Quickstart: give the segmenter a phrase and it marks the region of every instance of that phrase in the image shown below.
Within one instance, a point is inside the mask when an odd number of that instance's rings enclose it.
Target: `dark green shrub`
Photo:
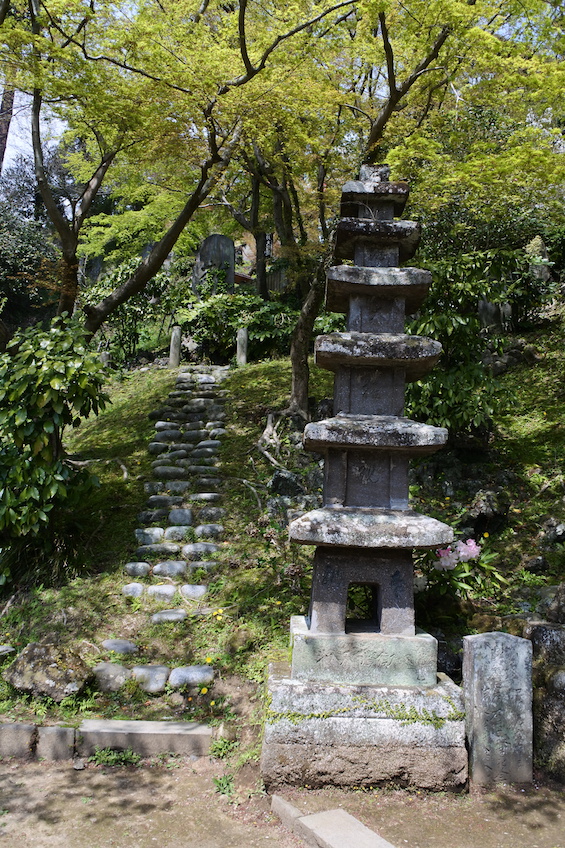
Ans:
[[[102,366],[96,354],[86,344],[84,331],[73,322],[57,319],[46,331],[34,327],[16,334],[0,359],[0,584],[6,581],[9,561],[13,561],[14,548],[23,545],[46,528],[56,507],[69,498],[71,492],[92,485],[90,475],[76,471],[66,463],[62,454],[62,434],[65,427],[78,425],[83,417],[104,407],[108,397],[102,392],[103,378]]]

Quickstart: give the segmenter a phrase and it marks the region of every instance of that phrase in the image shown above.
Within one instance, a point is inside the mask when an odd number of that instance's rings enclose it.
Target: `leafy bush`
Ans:
[[[255,294],[232,294],[220,293],[194,304],[187,319],[183,324],[183,329],[191,335],[200,346],[205,356],[217,361],[228,361],[235,355],[237,330],[243,327],[248,327],[249,339],[248,355],[250,359],[258,359],[288,352],[291,337],[298,315],[297,311],[276,300],[265,302]]]
[[[408,325],[408,332],[433,338],[441,342],[443,349],[442,360],[426,379],[410,385],[407,392],[407,404],[414,418],[448,428],[453,432],[491,428],[493,417],[503,399],[499,383],[482,361],[489,345],[496,346],[498,338],[482,330],[477,311],[479,302],[483,298],[495,303],[510,302],[516,323],[532,317],[552,295],[552,284],[536,278],[531,269],[531,259],[522,251],[483,251],[459,255],[445,260],[425,263],[433,275],[433,284],[421,311]]]
[[[70,490],[91,485],[90,477],[83,472],[76,472],[63,460],[61,443],[63,430],[68,426],[77,426],[83,418],[104,408],[107,397],[102,391],[103,380],[102,367],[96,354],[87,347],[84,331],[73,322],[57,319],[47,331],[31,328],[15,335],[0,360],[0,584],[6,581],[10,549],[16,541],[37,535],[49,523],[52,510],[68,498]]]
[[[29,314],[48,305],[53,300],[57,290],[55,279],[55,251],[44,228],[37,222],[23,220],[12,214],[5,204],[0,204],[0,299],[5,299],[3,310],[3,318],[10,324],[16,324],[25,320]]]

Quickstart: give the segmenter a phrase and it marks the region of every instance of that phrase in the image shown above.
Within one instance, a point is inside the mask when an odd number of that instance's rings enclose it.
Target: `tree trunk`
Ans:
[[[256,246],[256,272],[257,288],[259,296],[266,302],[270,299],[267,283],[266,264],[266,233],[263,231],[258,231],[254,233]]]
[[[65,313],[72,317],[78,293],[78,270],[79,266],[76,254],[71,256],[63,256],[59,264],[61,283],[59,300],[57,310],[57,315],[61,315]]]
[[[0,109],[0,170],[2,169],[7,145],[7,140],[13,113],[15,90],[10,84],[6,82],[4,87]]]
[[[308,401],[309,369],[308,360],[309,348],[313,330],[313,326],[323,301],[325,290],[325,263],[321,261],[318,266],[312,284],[304,302],[292,337],[290,355],[292,370],[292,381],[290,401],[288,412],[293,415],[299,415],[306,420],[308,416]]]

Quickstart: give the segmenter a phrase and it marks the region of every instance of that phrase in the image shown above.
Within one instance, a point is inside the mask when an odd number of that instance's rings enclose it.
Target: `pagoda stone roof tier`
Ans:
[[[395,216],[401,216],[407,201],[410,190],[407,182],[379,182],[371,184],[360,180],[353,180],[348,182],[342,187],[341,206],[341,216],[356,215],[355,211],[350,211],[351,204],[355,207],[361,207],[361,213],[366,208],[368,214],[362,214],[363,218],[372,218],[376,204],[394,204],[393,211]]]
[[[337,259],[355,260],[355,245],[364,242],[375,248],[394,247],[398,246],[399,252],[399,262],[405,262],[412,258],[419,244],[421,232],[420,224],[412,221],[403,221],[379,220],[349,217],[339,219],[337,226],[337,234],[334,254]]]
[[[353,369],[362,367],[387,368],[404,368],[406,372],[406,381],[419,380],[432,369],[439,359],[442,349],[440,342],[422,337],[404,334],[371,334],[351,331],[342,333],[335,333],[317,337],[315,344],[315,361],[320,367],[333,371],[345,367]]]
[[[294,542],[319,546],[336,546],[357,548],[394,549],[433,548],[453,542],[453,531],[451,527],[437,520],[410,510],[391,510],[335,506],[327,506],[309,512],[294,520],[289,527],[290,540]]]
[[[330,448],[384,451],[410,451],[411,456],[433,453],[446,443],[448,436],[446,429],[416,422],[407,418],[394,416],[341,414],[332,418],[308,424],[304,431],[304,447],[309,450],[322,452]]]
[[[331,311],[346,313],[349,309],[349,297],[366,296],[390,300],[404,297],[406,313],[411,314],[418,309],[428,293],[432,281],[431,272],[411,267],[402,268],[386,267],[374,268],[344,265],[330,267],[327,274],[326,307]]]

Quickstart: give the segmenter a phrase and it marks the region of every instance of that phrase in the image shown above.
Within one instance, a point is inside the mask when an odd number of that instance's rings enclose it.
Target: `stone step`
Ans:
[[[221,538],[224,530],[223,525],[214,523],[215,524],[210,523],[208,524],[202,524],[195,527],[194,531],[196,538],[212,538],[216,539]]]
[[[82,722],[77,731],[77,751],[80,756],[86,757],[95,753],[96,749],[109,748],[116,750],[130,749],[141,756],[149,757],[165,752],[184,755],[206,756],[212,736],[212,729],[200,723],[188,722],[105,720],[90,719]]]
[[[151,616],[152,623],[164,623],[184,621],[187,617],[188,614],[186,610],[182,609],[171,609],[169,610],[163,610],[156,613]]]

